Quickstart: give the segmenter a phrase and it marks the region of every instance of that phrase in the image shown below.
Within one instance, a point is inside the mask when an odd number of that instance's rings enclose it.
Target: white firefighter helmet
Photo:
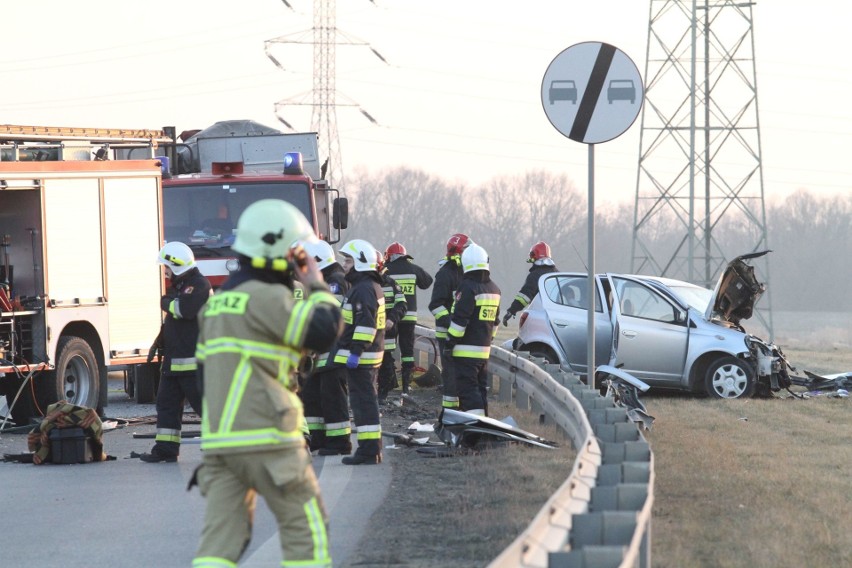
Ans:
[[[378,265],[377,261],[378,255],[378,251],[373,245],[366,241],[361,239],[354,239],[344,244],[337,252],[341,255],[351,257],[354,261],[354,270],[359,272],[378,271]]]
[[[318,240],[300,242],[307,253],[315,259],[320,270],[337,262],[334,251],[330,244],[326,241],[317,239]]]
[[[300,240],[304,242],[316,240],[312,227],[302,213],[290,203],[276,199],[262,199],[249,205],[240,216],[237,224],[235,241],[231,249],[250,258],[254,267],[282,271],[287,269],[287,262],[280,262],[287,258],[289,249]]]
[[[489,259],[488,254],[484,248],[475,244],[471,244],[461,253],[461,261],[464,273],[476,270],[490,270],[489,265]]]
[[[196,265],[194,255],[189,246],[182,242],[178,241],[173,241],[167,243],[160,249],[157,262],[171,269],[172,273],[176,276],[182,275]]]

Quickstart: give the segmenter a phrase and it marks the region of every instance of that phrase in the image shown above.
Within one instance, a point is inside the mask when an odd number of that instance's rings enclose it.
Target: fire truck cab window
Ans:
[[[310,220],[313,216],[311,208],[310,190],[307,184],[298,182],[287,182],[259,181],[251,184],[230,185],[214,184],[203,186],[182,186],[178,185],[163,187],[165,217],[169,220],[165,230],[165,241],[179,240],[194,248],[197,257],[208,255],[218,256],[225,252],[217,249],[227,249],[233,244],[235,236],[234,231],[239,217],[248,205],[260,199],[273,198],[285,200],[293,204]]]

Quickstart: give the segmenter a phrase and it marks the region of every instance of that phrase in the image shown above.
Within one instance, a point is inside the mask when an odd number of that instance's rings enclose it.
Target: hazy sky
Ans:
[[[583,193],[587,186],[587,147],[562,136],[547,120],[540,98],[541,81],[549,64],[563,49],[583,41],[604,41],[624,51],[644,74],[649,12],[648,0],[530,0],[526,2],[487,0],[337,0],[337,103],[337,119],[345,171],[362,165],[372,169],[406,165],[433,171],[446,178],[476,184],[493,176],[539,169],[568,174]],[[202,128],[221,120],[245,118],[280,127],[273,106],[278,101],[310,102],[314,56],[309,45],[275,44],[269,49],[285,69],[277,68],[264,53],[264,41],[280,37],[309,40],[313,8],[310,0],[288,0],[294,11],[279,0],[181,0],[169,3],[112,2],[81,0],[42,0],[38,2],[3,2],[3,48],[0,52],[0,124],[142,128]],[[789,0],[768,0],[753,7],[765,189],[768,199],[780,199],[801,187],[823,196],[847,192],[852,178],[852,109],[845,99],[852,89],[849,30],[850,3],[826,0],[811,4]],[[641,118],[620,138],[595,146],[597,202],[633,200]],[[280,111],[299,131],[310,129],[310,107],[293,105]],[[374,125],[358,112],[359,106],[379,122]]]

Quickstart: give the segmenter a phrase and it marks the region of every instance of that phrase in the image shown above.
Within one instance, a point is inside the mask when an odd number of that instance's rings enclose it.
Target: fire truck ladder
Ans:
[[[5,150],[0,159],[15,161],[33,159],[41,159],[26,153],[22,157],[20,149],[59,149],[59,159],[68,159],[62,150],[69,149],[80,149],[81,143],[93,146],[101,145],[101,149],[96,151],[96,159],[106,159],[110,149],[125,149],[148,148],[146,158],[153,158],[159,144],[174,145],[174,139],[163,130],[57,127],[10,125],[0,125],[0,149]]]

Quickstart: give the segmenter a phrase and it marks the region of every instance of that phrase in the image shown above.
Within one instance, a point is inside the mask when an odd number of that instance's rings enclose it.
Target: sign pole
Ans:
[[[594,145],[617,138],[631,126],[640,112],[644,95],[644,86],[636,65],[625,53],[611,45],[601,42],[580,42],[560,52],[549,65],[542,80],[541,99],[544,111],[552,125],[561,133],[570,139],[588,145],[588,177],[587,332],[586,374],[588,387],[594,390],[595,360],[596,286],[594,198]],[[601,297],[603,318],[611,311],[604,303],[606,298]]]
[[[587,333],[587,383],[590,389],[594,389],[595,361],[595,320],[596,292],[595,277],[596,273],[595,258],[595,226],[594,213],[595,209],[594,196],[594,144],[588,144],[588,219],[587,223],[588,233],[587,237],[588,247],[587,257],[588,265],[588,286]]]

